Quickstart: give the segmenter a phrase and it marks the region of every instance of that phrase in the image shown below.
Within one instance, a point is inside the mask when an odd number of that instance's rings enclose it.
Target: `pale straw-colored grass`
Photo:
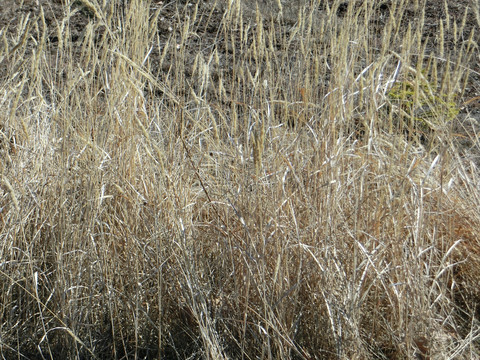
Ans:
[[[363,1],[337,16],[340,1],[332,1],[321,10],[317,1],[302,7],[295,23],[282,27],[282,19],[243,15],[241,1],[217,2],[217,7],[132,0],[126,3],[125,16],[119,2],[83,1],[65,7],[65,18],[47,27],[42,12],[21,22],[14,35],[3,30],[0,60],[6,69],[0,81],[2,174],[0,205],[0,273],[1,295],[0,352],[4,358],[39,358],[372,359],[469,359],[479,357],[478,289],[480,209],[478,168],[468,155],[478,152],[478,139],[471,133],[471,149],[459,149],[451,124],[440,121],[422,140],[412,114],[389,103],[388,92],[396,82],[428,80],[436,92],[456,95],[459,106],[469,77],[471,59],[479,53],[475,37],[463,37],[464,22],[445,21],[437,40],[422,41],[424,1],[397,1],[383,14],[373,1]],[[70,21],[78,10],[92,15],[79,46],[70,41]],[[457,48],[445,48],[443,31],[459,37]],[[59,34],[56,47],[47,41],[51,30]],[[407,10],[419,15],[415,20],[400,20]],[[155,30],[170,21],[168,36]],[[216,30],[207,37],[205,27]]]

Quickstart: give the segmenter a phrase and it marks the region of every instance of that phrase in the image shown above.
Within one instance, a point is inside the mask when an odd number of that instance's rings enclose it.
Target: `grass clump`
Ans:
[[[427,1],[299,3],[296,19],[265,15],[265,8],[243,9],[242,1],[207,2],[88,1],[96,16],[81,17],[76,3],[59,4],[62,16],[52,19],[43,10],[24,18],[15,29],[2,28],[0,53],[3,69],[0,79],[1,168],[0,211],[0,353],[4,358],[135,359],[355,359],[474,358],[480,356],[477,277],[480,266],[479,170],[467,155],[479,152],[477,135],[470,133],[471,149],[459,149],[450,125],[460,116],[453,101],[463,101],[468,87],[474,87],[470,60],[479,53],[475,38],[463,36],[468,23],[441,18],[444,34],[454,34],[457,47],[449,48],[442,37],[430,42],[424,40]],[[405,126],[394,117],[420,119],[436,130],[432,147],[404,135]],[[428,118],[417,113],[423,108],[430,112]],[[428,68],[428,78],[418,69]]]
[[[459,114],[460,108],[455,100],[457,94],[438,93],[436,84],[428,81],[423,73],[416,79],[397,81],[387,93],[387,97],[391,107],[391,111],[397,114],[394,116],[404,120],[408,124],[411,119],[413,122],[413,131],[425,135],[430,134],[439,128],[443,128]]]

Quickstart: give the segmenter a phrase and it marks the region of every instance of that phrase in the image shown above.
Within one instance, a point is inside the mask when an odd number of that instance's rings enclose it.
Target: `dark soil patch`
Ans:
[[[479,26],[478,19],[468,0],[442,1],[426,1],[423,31],[425,41],[435,44],[440,30],[440,24],[443,23],[445,52],[452,51],[463,45],[474,31],[476,40],[478,40]],[[43,9],[49,42],[53,50],[58,40],[56,27],[65,17],[64,0],[3,0],[0,6],[0,28],[5,32],[10,52],[21,38],[21,25],[26,16],[37,21],[33,25],[33,36],[41,36],[37,33],[41,30],[40,14]],[[198,52],[219,42],[219,25],[223,17],[222,4],[213,9],[213,3],[209,1],[199,2],[199,13],[207,13],[197,25],[197,47],[194,40],[187,49],[187,59],[194,59]],[[178,14],[183,15],[194,9],[195,5],[184,0],[171,2],[153,1],[151,5],[152,12],[161,8],[158,32],[160,40],[166,42],[177,28],[179,21]],[[279,18],[279,12],[275,1],[259,0],[259,9],[267,22],[274,20],[278,23],[279,31],[287,31],[296,20],[296,12],[304,1],[300,0],[292,2],[282,10],[283,18]],[[470,66],[472,74],[464,95],[463,113],[470,113],[478,119],[480,115],[480,99],[472,100],[480,94],[480,52],[478,48]],[[71,39],[74,45],[80,45],[85,27],[91,21],[95,21],[95,15],[79,1],[75,1],[71,7],[79,9],[69,20]],[[392,6],[392,1],[379,1],[375,8],[376,16],[371,26],[377,35],[375,42],[380,43],[383,26]],[[405,28],[409,23],[414,28],[420,25],[418,19],[422,18],[422,8],[415,9],[412,3],[411,9],[407,10],[402,20]],[[244,2],[244,21],[254,23],[256,2],[249,0]],[[362,2],[350,0],[339,4],[336,13],[339,18],[345,16],[350,6],[360,7]],[[462,33],[454,34],[454,21],[459,28],[465,22]],[[227,60],[229,56],[229,49],[219,49]],[[168,71],[168,65],[163,65],[157,72]],[[154,53],[152,64],[155,70]],[[427,43],[427,54],[430,49]],[[329,1],[331,6],[334,1]],[[324,2],[323,9],[327,6]],[[446,26],[449,21],[450,27]]]

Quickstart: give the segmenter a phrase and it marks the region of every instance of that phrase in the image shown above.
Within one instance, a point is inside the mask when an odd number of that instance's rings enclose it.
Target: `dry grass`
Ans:
[[[168,4],[132,0],[126,4],[124,19],[120,1],[81,1],[91,18],[79,48],[71,45],[69,20],[80,8],[78,3],[65,7],[65,17],[48,28],[42,16],[23,19],[13,38],[3,28],[0,61],[5,70],[0,81],[1,124],[0,261],[0,352],[4,358],[229,359],[468,359],[480,357],[479,322],[480,217],[479,172],[469,155],[479,152],[477,134],[471,134],[472,149],[460,149],[451,125],[438,110],[430,132],[421,135],[413,115],[389,103],[388,90],[399,81],[423,82],[426,78],[435,93],[446,94],[460,105],[472,57],[479,52],[473,37],[462,37],[464,24],[445,20],[437,38],[423,41],[422,1],[395,1],[386,9],[366,0],[344,10],[338,0],[323,9],[308,3],[289,26],[279,18],[244,17],[239,1],[217,4],[222,17],[213,6]],[[167,41],[156,32],[165,10],[176,6],[175,18]],[[453,49],[444,46],[443,34],[449,32],[459,40]],[[410,23],[404,16],[408,8],[421,16]],[[58,43],[47,41],[56,32]],[[379,38],[376,25],[385,29]]]

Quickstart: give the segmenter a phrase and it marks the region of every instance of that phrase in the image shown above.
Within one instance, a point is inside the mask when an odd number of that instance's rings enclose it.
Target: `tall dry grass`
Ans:
[[[300,8],[296,22],[286,23],[280,16],[265,18],[258,9],[254,18],[243,13],[241,1],[186,4],[132,0],[128,2],[84,0],[66,4],[64,17],[47,26],[43,13],[23,19],[13,34],[2,28],[0,100],[1,141],[0,352],[4,358],[193,359],[471,359],[480,356],[478,315],[480,254],[479,177],[474,157],[479,151],[476,133],[458,135],[444,113],[429,104],[434,115],[427,133],[419,125],[413,109],[393,104],[388,95],[395,83],[428,83],[432,92],[443,94],[460,106],[478,48],[475,35],[464,34],[465,22],[443,19],[437,37],[425,39],[424,1],[396,1],[385,7],[368,0],[347,7],[340,1],[309,3]],[[92,18],[78,46],[71,41],[71,20],[81,11]],[[469,149],[459,147],[459,137],[471,136]],[[451,49],[444,40],[448,33],[457,40]],[[170,26],[169,37],[156,29]],[[419,85],[412,100],[419,103]]]

